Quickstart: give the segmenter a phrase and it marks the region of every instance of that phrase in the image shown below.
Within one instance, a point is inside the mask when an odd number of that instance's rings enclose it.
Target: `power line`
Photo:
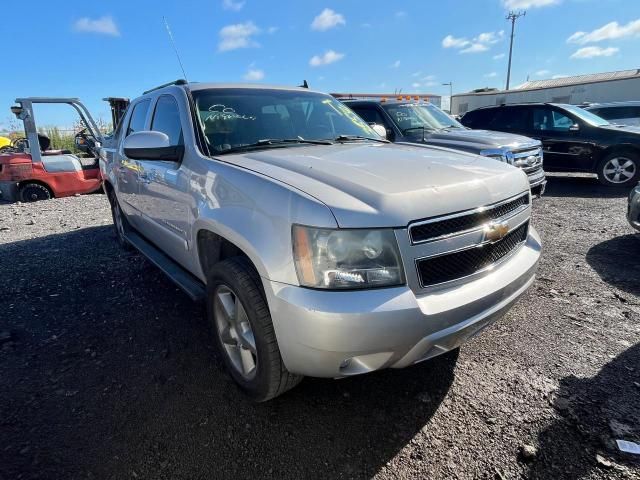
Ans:
[[[516,12],[514,11],[510,11],[506,18],[507,20],[511,21],[511,27],[510,46],[509,53],[508,68],[506,86],[506,90],[509,90],[510,84],[510,79],[512,59],[513,43],[515,27],[515,23],[517,19],[526,15],[526,11],[520,11]]]

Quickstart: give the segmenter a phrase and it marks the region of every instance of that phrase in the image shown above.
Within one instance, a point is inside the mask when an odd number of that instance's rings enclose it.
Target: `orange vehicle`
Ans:
[[[11,107],[11,111],[23,122],[26,137],[16,139],[8,146],[0,147],[0,197],[4,200],[30,202],[93,192],[101,189],[101,177],[98,159],[98,148],[103,141],[103,137],[85,106],[78,99],[72,98],[31,97],[15,99],[18,105]],[[50,150],[50,139],[37,131],[33,109],[33,104],[39,103],[71,105],[78,113],[85,128],[75,135],[75,144],[78,149],[90,155],[90,158],[82,158],[67,150]]]

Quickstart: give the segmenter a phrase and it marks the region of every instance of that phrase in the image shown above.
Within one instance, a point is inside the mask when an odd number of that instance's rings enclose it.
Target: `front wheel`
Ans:
[[[604,185],[611,186],[626,186],[636,184],[640,175],[640,160],[637,154],[633,152],[626,152],[615,152],[606,156],[599,164],[597,173],[599,181]]]
[[[114,227],[118,242],[125,250],[131,250],[132,248],[126,237],[127,220],[120,207],[116,196],[114,192],[110,191],[108,194],[108,198],[110,203]]]
[[[27,183],[20,186],[19,191],[19,195],[22,202],[33,202],[43,200],[48,200],[52,198],[51,191],[45,186],[41,184],[37,183]]]
[[[268,306],[266,302],[258,274],[248,260],[242,257],[235,257],[217,263],[208,276],[207,287],[207,316],[213,331],[218,350],[228,372],[241,389],[256,401],[265,401],[273,398],[292,388],[301,381],[303,377],[289,373],[282,361]]]

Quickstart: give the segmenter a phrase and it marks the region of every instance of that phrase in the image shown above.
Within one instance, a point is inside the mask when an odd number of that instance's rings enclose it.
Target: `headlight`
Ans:
[[[488,150],[484,150],[480,152],[480,155],[510,164],[513,164],[513,160],[514,160],[512,151],[500,149],[490,149]]]
[[[400,285],[405,283],[397,242],[393,231],[389,229],[374,230],[352,229],[324,229],[294,225],[293,230],[293,253],[297,273],[300,284],[307,287],[329,289],[357,289]]]

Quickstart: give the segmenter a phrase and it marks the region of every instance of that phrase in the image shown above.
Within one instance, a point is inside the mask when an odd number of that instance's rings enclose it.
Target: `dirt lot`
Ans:
[[[106,197],[95,195],[24,205],[0,204],[0,479],[147,478],[151,479],[272,478],[537,478],[560,479],[640,478],[640,461],[617,452],[613,439],[640,440],[640,240],[625,222],[626,192],[603,189],[591,178],[552,177],[546,197],[534,203],[535,224],[543,237],[545,249],[538,278],[532,289],[507,316],[460,351],[402,371],[387,371],[341,381],[306,379],[298,388],[267,404],[248,403],[220,368],[201,310],[139,255],[120,250],[114,240]]]

